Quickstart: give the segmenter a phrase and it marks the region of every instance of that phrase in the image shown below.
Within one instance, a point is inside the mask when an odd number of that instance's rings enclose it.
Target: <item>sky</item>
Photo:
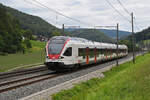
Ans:
[[[79,26],[83,28],[94,28],[94,26],[116,26],[117,23],[119,23],[119,28],[120,30],[131,31],[131,17],[130,13],[133,12],[134,14],[134,31],[137,32],[149,27],[150,21],[150,8],[149,3],[150,5],[150,0],[120,0],[120,1],[129,12],[128,14],[117,1],[118,0],[108,0],[121,14],[121,15],[116,12],[109,4],[106,0],[0,0],[0,3],[7,6],[11,7],[23,12],[33,15],[38,16],[42,18],[53,25],[54,25],[60,28],[61,28],[64,23],[66,27],[69,26]],[[52,9],[64,15],[80,21],[75,21],[64,17],[56,13],[49,9]],[[35,2],[36,1],[37,1],[41,3],[47,7],[44,7]],[[101,27],[95,27],[98,28],[103,28]],[[124,17],[120,16],[123,15]],[[115,28],[110,28],[113,29]]]

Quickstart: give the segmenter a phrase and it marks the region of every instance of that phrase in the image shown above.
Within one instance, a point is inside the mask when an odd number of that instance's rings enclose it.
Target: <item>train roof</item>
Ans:
[[[98,42],[92,41],[82,38],[75,37],[63,36],[56,36],[51,38],[63,39],[67,40],[68,38],[70,41],[70,42],[78,44],[92,45],[102,46],[100,47],[102,48],[111,48],[116,49],[117,45],[116,44],[108,43]],[[125,45],[118,45],[118,48],[123,49],[127,49],[127,46]]]

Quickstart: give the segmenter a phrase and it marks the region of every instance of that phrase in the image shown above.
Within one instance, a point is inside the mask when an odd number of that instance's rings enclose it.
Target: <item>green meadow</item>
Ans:
[[[18,68],[19,66],[23,66],[33,64],[40,63],[44,63],[45,57],[45,48],[46,42],[35,41],[31,41],[32,47],[31,49],[25,51],[25,54],[21,53],[13,54],[9,54],[5,56],[1,56],[0,54],[0,72],[5,72],[9,70],[13,69],[17,67]]]

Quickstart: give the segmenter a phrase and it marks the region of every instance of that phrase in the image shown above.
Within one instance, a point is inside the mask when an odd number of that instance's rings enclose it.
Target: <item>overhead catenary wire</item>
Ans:
[[[127,14],[129,14],[130,17],[131,15],[131,14],[123,4],[120,0],[117,0],[120,5],[124,10]],[[140,30],[139,26],[138,26],[135,18],[134,16],[134,21],[135,27],[139,30]]]
[[[57,14],[59,13],[57,13],[55,12],[50,10],[46,7],[45,7],[43,3],[43,6],[40,4],[36,2],[35,3],[31,2],[31,0],[30,1],[26,0],[22,0],[25,2],[29,4],[31,4],[35,6],[43,9],[47,9],[51,12],[53,12]],[[54,24],[58,24],[59,22],[59,26],[60,25],[64,24],[57,21],[58,20],[58,16],[56,14],[55,20],[56,18],[56,23]],[[80,22],[76,20],[77,21],[73,20],[74,21],[80,23],[82,22],[80,21]],[[50,17],[45,18],[48,19]],[[36,0],[34,0],[34,1],[35,1]],[[63,16],[63,17],[64,17],[65,16]],[[67,17],[67,19],[68,19],[68,18]],[[86,23],[84,23],[84,24],[85,24]],[[87,26],[87,23],[86,24]],[[59,15],[60,15],[60,14],[59,14]],[[61,16],[62,16],[62,15],[61,15]],[[83,24],[83,23],[82,23],[82,24]]]
[[[92,24],[85,22],[82,21],[68,16],[63,14],[64,13],[61,13],[57,11],[56,10],[49,7],[40,2],[41,1],[36,0],[32,0],[34,2],[31,2],[31,0],[30,0],[30,2],[28,0],[23,0],[29,3],[37,6],[41,8],[45,8],[52,12],[53,12],[66,18],[79,23],[82,24],[93,26]],[[115,5],[114,7],[109,0],[106,0],[109,5],[121,16],[130,23],[132,22],[125,16],[116,8],[115,9]],[[118,0],[116,0],[120,2],[119,4],[122,5],[122,7],[123,7],[127,10],[125,11],[129,13],[129,11],[124,7],[126,6],[123,6],[123,4]],[[57,23],[56,21],[57,25],[59,22],[57,21],[58,19],[57,17],[56,19]],[[134,26],[138,27],[138,29],[140,28],[136,25]],[[56,16],[58,17],[57,14]]]
[[[46,9],[46,8],[32,2],[27,0],[22,0],[25,2],[31,5],[33,5],[39,8]],[[58,22],[56,18],[55,18],[57,22],[57,24],[62,25],[62,23]],[[44,19],[48,20],[50,17],[48,17],[44,18]],[[56,16],[57,16],[57,15],[56,14]]]
[[[130,23],[132,22],[120,12],[111,4],[112,3],[108,1],[110,0],[106,0],[106,2],[118,13],[121,17],[122,15],[122,19],[123,18],[129,22]]]
[[[139,25],[138,26],[136,18],[134,18],[135,22],[134,20],[135,23],[135,27],[139,30],[140,30]]]
[[[117,0],[118,2],[124,10],[126,13],[130,15],[131,14],[122,3],[120,0]]]
[[[43,7],[44,7],[53,12],[59,15],[71,20],[82,24],[84,24],[88,25],[86,24],[90,25],[92,24],[88,23],[82,21],[78,19],[73,18],[66,15],[55,10],[47,6],[40,2],[36,0],[31,0],[35,2]]]

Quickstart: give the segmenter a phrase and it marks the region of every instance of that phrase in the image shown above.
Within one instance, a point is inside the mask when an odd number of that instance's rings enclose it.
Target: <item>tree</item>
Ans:
[[[32,31],[30,30],[26,30],[24,31],[23,32],[23,36],[28,39],[31,40],[33,39],[32,35]]]
[[[3,39],[1,35],[0,36],[0,52],[3,52],[3,46],[5,45]]]
[[[32,46],[29,39],[25,39],[24,42],[25,45],[27,49],[32,48]]]
[[[0,52],[11,53],[16,53],[16,52],[21,50],[22,46],[21,43],[22,45],[22,37],[20,33],[21,28],[19,26],[19,21],[12,16],[8,13],[7,13],[5,8],[2,6],[0,6]]]

